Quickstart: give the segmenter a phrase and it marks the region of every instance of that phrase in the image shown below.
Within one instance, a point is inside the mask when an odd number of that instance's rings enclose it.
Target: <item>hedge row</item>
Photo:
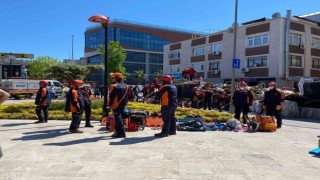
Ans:
[[[34,103],[25,103],[21,104],[6,104],[0,106],[0,119],[37,119],[35,112],[35,107]],[[202,116],[206,121],[210,122],[215,121],[223,122],[232,117],[233,116],[229,113],[213,111],[207,111],[200,109],[187,108],[183,108],[177,107],[176,114],[177,118],[183,118],[189,114],[198,115]],[[71,113],[64,112],[65,102],[61,101],[55,101],[50,105],[49,110],[49,120],[71,120]],[[140,110],[147,111],[151,114],[152,113],[160,113],[160,105],[142,103],[134,102],[130,102],[127,108],[134,110]],[[101,120],[103,100],[94,100],[92,106],[92,113],[91,120]],[[84,119],[84,113],[83,116]]]

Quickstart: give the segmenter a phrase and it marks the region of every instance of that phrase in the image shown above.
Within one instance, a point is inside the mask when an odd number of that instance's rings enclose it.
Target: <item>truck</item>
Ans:
[[[4,79],[1,81],[1,85],[0,88],[5,91],[9,93],[11,97],[15,98],[16,99],[20,99],[22,95],[23,96],[31,98],[34,94],[36,94],[39,88],[39,80],[20,79]]]

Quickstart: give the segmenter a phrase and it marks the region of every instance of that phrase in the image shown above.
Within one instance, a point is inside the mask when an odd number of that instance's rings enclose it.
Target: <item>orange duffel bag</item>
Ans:
[[[273,116],[260,115],[256,115],[256,121],[259,122],[260,122],[259,129],[259,130],[264,131],[276,131],[276,124]]]

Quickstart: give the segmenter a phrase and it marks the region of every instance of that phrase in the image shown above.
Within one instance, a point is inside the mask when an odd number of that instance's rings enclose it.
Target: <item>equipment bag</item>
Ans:
[[[49,105],[52,103],[53,94],[48,87],[47,89],[46,87],[46,104]]]

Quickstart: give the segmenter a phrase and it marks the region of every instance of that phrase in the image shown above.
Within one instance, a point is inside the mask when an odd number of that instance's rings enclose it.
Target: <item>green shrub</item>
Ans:
[[[0,106],[0,119],[38,119],[35,111],[35,107],[34,103],[24,103],[22,104],[8,104]],[[185,108],[178,107],[176,111],[176,118],[185,118],[188,114],[198,115],[202,117],[209,122],[216,121],[223,122],[229,119],[233,116],[229,113],[213,111],[206,111],[201,109]],[[64,111],[65,103],[64,101],[54,101],[49,108],[49,119],[51,120],[55,119],[56,120],[72,120],[72,114]],[[151,113],[160,112],[161,105],[150,104],[135,102],[130,102],[127,107],[134,110],[139,110],[148,111],[151,115]],[[92,100],[92,112],[91,119],[100,121],[102,117],[102,113],[103,99],[97,100]],[[85,115],[83,113],[82,119],[85,119]]]

